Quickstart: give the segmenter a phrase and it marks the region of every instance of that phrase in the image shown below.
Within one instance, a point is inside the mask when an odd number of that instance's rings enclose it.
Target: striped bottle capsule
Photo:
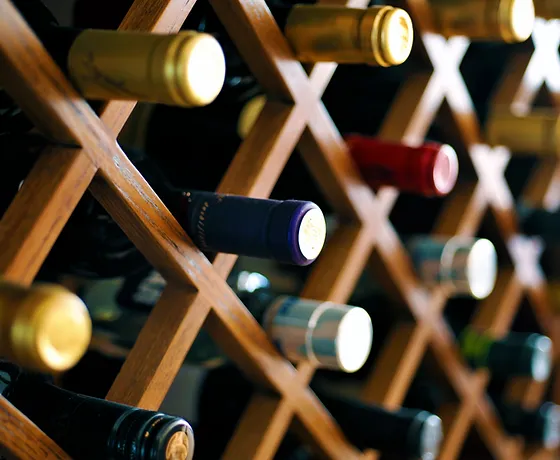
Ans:
[[[263,323],[265,329],[270,338],[280,351],[289,359],[294,362],[307,360],[321,367],[352,372],[359,370],[364,364],[371,350],[373,330],[371,320],[366,311],[361,308],[292,297],[280,297],[270,306],[265,315]]]
[[[443,286],[448,287],[457,294],[467,294],[479,299],[487,297],[493,290],[497,274],[497,256],[494,246],[489,240],[465,237],[441,237],[419,236],[411,239],[407,244],[413,262],[423,282],[429,287]]]

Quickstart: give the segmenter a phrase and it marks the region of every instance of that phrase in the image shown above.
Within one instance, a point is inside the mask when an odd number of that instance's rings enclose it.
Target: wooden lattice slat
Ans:
[[[202,255],[113,140],[134,108],[134,102],[109,102],[101,112],[101,122],[73,90],[8,0],[0,0],[0,45],[1,83],[48,136],[79,148],[53,148],[43,154],[0,224],[0,267],[5,277],[24,283],[30,283],[87,186],[135,244],[169,283],[147,322],[107,398],[151,409],[159,407],[202,324],[250,378],[277,391],[277,397],[257,395],[248,407],[225,454],[225,459],[272,458],[295,415],[297,426],[324,456],[336,459],[358,458],[362,455],[350,445],[307,387],[315,369],[306,362],[295,369],[276,352],[260,327],[223,281],[236,261],[236,256],[219,254],[212,265]],[[392,408],[400,406],[428,345],[461,401],[453,408],[442,413],[447,435],[440,458],[456,458],[474,422],[491,452],[500,459],[523,459],[522,444],[509,442],[485,394],[489,373],[469,371],[441,314],[448,297],[443,288],[428,292],[422,287],[405,250],[387,218],[399,194],[393,189],[383,189],[375,196],[363,182],[349,158],[346,147],[320,99],[337,65],[328,63],[312,66],[308,76],[291,51],[263,0],[212,0],[213,6],[269,98],[252,131],[240,147],[218,191],[258,197],[267,197],[296,145],[343,223],[329,241],[301,295],[345,303],[366,263],[382,273],[387,288],[395,291],[417,320],[415,324],[393,331],[363,389],[363,399]],[[501,270],[494,293],[478,307],[474,322],[499,336],[506,333],[525,292],[545,330],[557,344],[558,328],[553,322],[536,256],[512,243],[518,230],[513,201],[503,175],[510,157],[507,150],[485,147],[470,97],[458,69],[470,43],[462,37],[447,40],[423,30],[430,30],[430,9],[426,0],[408,0],[407,4],[417,27],[417,48],[430,59],[434,71],[409,78],[401,90],[380,131],[380,137],[412,143],[421,142],[439,110],[447,109],[465,150],[480,181],[462,185],[451,195],[435,228],[435,234],[475,235],[486,212],[492,212],[515,267]],[[195,2],[137,0],[123,21],[120,29],[177,32]],[[528,105],[538,90],[534,76],[527,77],[518,62],[518,71],[510,73],[500,97],[511,101],[516,93]],[[515,382],[509,391],[516,400],[540,399],[545,387]],[[560,201],[552,186],[538,190],[549,202]],[[556,23],[542,23],[537,26],[559,36]],[[556,97],[552,74],[542,78]],[[526,276],[525,264],[534,265],[537,276]],[[542,38],[534,42],[539,53],[546,45]],[[367,2],[356,0],[348,4],[362,8]],[[537,66],[527,58],[524,67]],[[548,175],[548,184],[560,174]]]

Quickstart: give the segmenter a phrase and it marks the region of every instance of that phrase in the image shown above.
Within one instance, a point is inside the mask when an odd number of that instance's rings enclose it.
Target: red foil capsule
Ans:
[[[364,179],[373,188],[378,188],[382,186],[393,186],[404,192],[408,192],[423,195],[428,197],[446,195],[452,190],[456,182],[458,174],[458,159],[455,151],[450,145],[433,142],[428,142],[418,147],[412,147],[402,144],[383,141],[375,138],[352,134],[345,137],[349,151]]]

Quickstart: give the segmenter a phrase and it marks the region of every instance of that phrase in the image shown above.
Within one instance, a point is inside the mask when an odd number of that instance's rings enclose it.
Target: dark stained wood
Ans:
[[[249,378],[269,387],[276,395],[253,398],[228,447],[225,459],[272,459],[290,424],[326,458],[349,460],[363,455],[347,443],[345,438],[307,386],[315,370],[308,362],[294,367],[279,355],[257,323],[224,282],[237,257],[220,253],[212,264],[202,255],[114,141],[136,103],[109,101],[101,111],[100,120],[74,91],[7,0],[0,0],[0,82],[49,137],[76,147],[51,148],[41,158],[0,223],[0,265],[3,276],[24,283],[30,283],[87,186],[169,283],[109,393],[108,399],[157,410],[202,324]],[[293,149],[297,147],[343,223],[330,238],[301,295],[346,303],[366,263],[379,271],[381,284],[392,291],[411,312],[416,323],[393,331],[362,389],[362,399],[391,408],[399,407],[428,345],[461,403],[441,413],[448,432],[440,458],[457,459],[468,430],[475,424],[495,458],[521,460],[523,446],[507,438],[485,394],[488,372],[470,372],[461,356],[452,333],[441,315],[449,294],[442,289],[426,291],[417,276],[404,246],[387,218],[398,197],[398,191],[387,188],[375,194],[365,185],[348,156],[345,144],[320,99],[337,66],[331,62],[303,68],[295,58],[263,0],[214,0],[210,1],[265,90],[269,99],[253,130],[241,145],[218,191],[257,197],[268,197]],[[486,212],[492,213],[514,263],[514,269],[501,269],[494,294],[480,304],[473,322],[499,337],[507,332],[524,293],[528,298],[544,330],[558,343],[560,323],[554,318],[542,276],[527,277],[523,265],[538,266],[538,259],[518,250],[513,242],[518,231],[513,200],[503,176],[510,156],[506,150],[485,147],[470,97],[458,69],[470,43],[463,38],[446,39],[426,31],[433,29],[428,0],[405,1],[417,28],[416,49],[430,60],[433,70],[408,78],[380,129],[380,137],[414,144],[422,142],[437,113],[444,109],[446,128],[458,133],[459,150],[467,152],[479,181],[458,186],[447,202],[433,233],[443,235],[475,235]],[[494,102],[526,112],[544,80],[558,103],[554,79],[560,68],[557,52],[542,52],[546,42],[560,38],[557,25],[540,21],[536,35],[537,52],[516,58]],[[195,0],[136,0],[120,27],[125,30],[178,31]],[[19,458],[67,458],[27,421],[18,424],[18,446],[0,432],[0,445]],[[552,207],[560,202],[560,174],[554,162],[543,165],[535,174],[525,194],[532,202]],[[544,387],[516,382],[509,390],[512,397],[533,404],[541,399]],[[23,417],[0,398],[0,411],[18,421]],[[36,438],[44,447],[40,457],[26,450]],[[547,58],[555,60],[550,71],[535,71]],[[366,6],[365,0],[347,2],[356,7]]]

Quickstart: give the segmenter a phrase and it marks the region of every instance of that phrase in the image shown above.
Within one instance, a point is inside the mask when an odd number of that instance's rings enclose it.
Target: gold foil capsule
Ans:
[[[498,111],[491,115],[487,123],[487,140],[490,145],[502,145],[508,147],[512,153],[518,153],[540,155],[558,155],[560,144],[560,118],[555,110],[538,109],[526,116],[518,116],[506,111]]]
[[[501,40],[509,43],[514,42],[521,42],[527,40],[531,34],[534,26],[535,16],[535,10],[533,0],[477,0],[473,1],[457,0],[429,0],[433,13],[434,32],[438,33],[446,37],[463,36],[476,40]]]
[[[363,9],[324,5],[297,5],[292,8],[284,28],[285,34],[299,61],[306,62],[366,63],[372,65],[387,67],[401,64],[407,59],[411,52],[413,40],[413,29],[410,17],[404,10],[388,6],[379,6]]]
[[[266,97],[263,95],[258,95],[249,100],[243,107],[238,118],[237,129],[238,134],[241,139],[245,139],[256,122],[266,103]]]
[[[66,370],[74,366],[85,353],[90,342],[92,328],[91,321],[86,307],[79,297],[62,287],[48,284],[38,284],[28,288],[0,280],[0,355],[5,357],[24,367],[46,372],[57,372]]]
[[[560,0],[534,0],[536,16],[547,19],[560,19]]]
[[[207,105],[215,99],[221,90],[225,79],[225,60],[223,52],[217,40],[210,35],[191,31],[170,35],[102,30],[86,30],[77,37],[72,46],[68,58],[68,66],[71,79],[85,98],[104,100],[134,100],[190,107]]]

